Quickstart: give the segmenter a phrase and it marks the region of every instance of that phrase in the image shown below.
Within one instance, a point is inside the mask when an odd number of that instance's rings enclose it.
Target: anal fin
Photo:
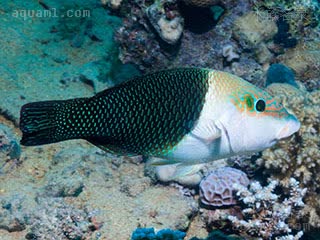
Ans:
[[[129,153],[121,148],[111,144],[107,143],[102,143],[98,140],[94,139],[85,139],[88,141],[92,144],[106,152],[115,155],[126,156],[131,157],[136,156],[139,154]]]

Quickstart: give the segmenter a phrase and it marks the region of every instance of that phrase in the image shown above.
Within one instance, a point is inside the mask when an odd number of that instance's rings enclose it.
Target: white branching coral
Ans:
[[[302,88],[298,89],[288,84],[272,84],[266,89],[290,111],[294,113],[301,123],[301,127],[299,131],[288,139],[281,140],[274,146],[262,152],[261,158],[257,160],[257,163],[265,168],[265,173],[280,181],[282,185],[288,186],[290,178],[293,177],[299,181],[301,186],[309,188],[305,199],[305,203],[309,210],[304,213],[306,217],[305,222],[312,227],[320,228],[320,177],[319,173],[320,169],[320,140],[319,136],[320,130],[320,90],[315,90],[309,92]]]
[[[283,200],[280,199],[281,196],[274,193],[275,188],[279,185],[279,181],[275,180],[271,180],[268,185],[263,188],[259,182],[252,182],[248,188],[245,187],[239,184],[235,184],[234,188],[238,190],[237,193],[238,198],[248,207],[242,210],[244,219],[240,219],[235,216],[228,216],[228,220],[232,222],[233,226],[237,228],[241,233],[265,239],[273,237],[280,240],[291,239],[299,239],[303,234],[302,230],[295,235],[292,235],[292,230],[287,222],[288,222],[289,216],[300,208],[304,206],[302,199],[306,193],[307,189],[303,189],[299,188],[299,182],[292,177],[289,182],[289,197]]]

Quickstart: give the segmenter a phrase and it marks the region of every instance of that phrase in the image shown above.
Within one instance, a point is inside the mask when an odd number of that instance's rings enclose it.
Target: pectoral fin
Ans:
[[[165,182],[174,181],[187,183],[194,182],[195,179],[201,180],[201,175],[196,173],[200,172],[199,171],[203,166],[203,164],[190,165],[176,164],[175,165],[171,165],[157,166],[156,169],[156,173],[159,180]]]
[[[220,130],[212,119],[202,119],[195,127],[190,134],[194,137],[202,141],[206,144],[210,144],[217,139],[221,137],[221,130]]]
[[[172,180],[176,180],[176,179],[185,177],[193,175],[198,172],[199,172],[201,168],[202,168],[204,164],[186,165],[180,164],[178,165],[177,165],[175,173],[171,176]]]

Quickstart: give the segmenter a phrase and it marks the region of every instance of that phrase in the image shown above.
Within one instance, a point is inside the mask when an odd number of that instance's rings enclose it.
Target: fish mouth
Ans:
[[[276,144],[278,140],[279,139],[274,139],[269,142],[269,147],[270,147]]]
[[[294,133],[298,131],[299,130],[301,125],[297,118],[293,116],[290,116],[290,118],[284,127],[278,132],[277,137],[278,140],[289,137],[290,136]]]

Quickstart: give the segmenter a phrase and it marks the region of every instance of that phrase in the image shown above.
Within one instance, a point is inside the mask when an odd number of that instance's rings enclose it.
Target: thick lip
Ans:
[[[277,143],[277,139],[274,139],[270,141],[269,144],[270,147],[276,144]]]
[[[290,136],[294,133],[298,131],[300,128],[300,123],[295,116],[291,115],[286,125],[279,131],[277,135],[277,139],[281,139],[286,138]]]

